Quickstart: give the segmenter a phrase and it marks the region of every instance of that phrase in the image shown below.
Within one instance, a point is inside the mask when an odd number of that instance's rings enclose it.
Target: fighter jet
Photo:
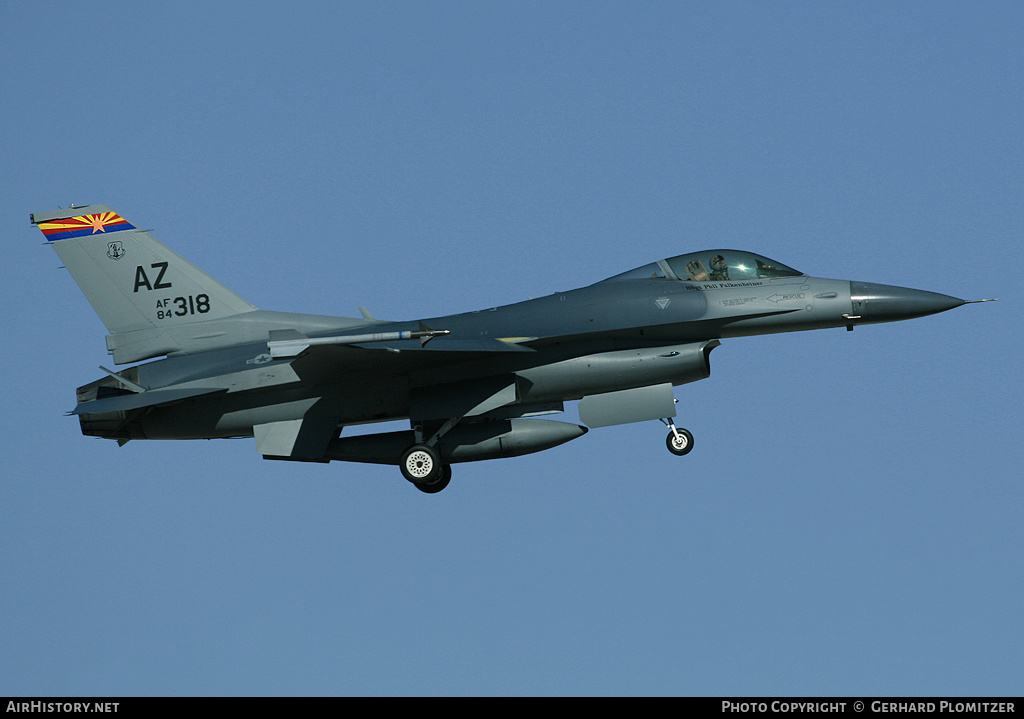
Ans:
[[[937,293],[864,282],[817,278],[750,251],[707,250],[659,260],[579,289],[474,312],[409,321],[380,321],[361,307],[361,319],[260,310],[103,204],[31,215],[109,331],[105,341],[116,365],[144,362],[116,372],[101,366],[105,377],[77,389],[77,414],[83,434],[127,442],[134,439],[254,438],[257,453],[268,459],[315,462],[344,461],[398,465],[404,477],[422,492],[437,493],[449,484],[454,463],[516,456],[548,449],[582,436],[588,429],[658,419],[668,427],[667,450],[680,457],[693,449],[692,433],[675,425],[674,387],[710,377],[710,354],[725,338],[896,321],[938,313],[972,302]],[[341,437],[346,426],[408,419],[410,430]],[[564,412],[564,402],[577,401],[581,425],[537,417]]]

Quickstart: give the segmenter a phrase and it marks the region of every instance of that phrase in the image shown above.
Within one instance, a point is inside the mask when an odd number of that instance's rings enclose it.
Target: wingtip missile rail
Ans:
[[[419,330],[390,332],[310,338],[292,331],[271,332],[268,348],[272,358],[279,359],[295,357],[313,346],[330,345],[349,345],[406,340],[419,340],[422,346],[435,337],[449,335],[451,330],[434,330],[425,328]]]

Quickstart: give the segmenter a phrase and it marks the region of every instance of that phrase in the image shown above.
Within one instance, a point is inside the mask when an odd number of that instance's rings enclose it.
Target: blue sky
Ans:
[[[504,694],[835,695],[1020,695],[1024,648],[1021,325],[1024,8],[1013,2],[346,3],[40,2],[0,4],[0,213],[6,233],[3,471],[0,495],[0,695]],[[250,440],[116,443],[83,437],[73,417],[74,388],[100,377],[104,329],[27,216],[70,204],[106,203],[261,308],[357,317],[360,304],[384,319],[410,319],[493,306],[588,284],[659,258],[712,247],[746,248],[815,275],[893,284],[1000,301],[892,325],[727,340],[712,356],[712,378],[676,389],[681,423],[697,437],[689,457],[671,457],[658,422],[601,429],[558,449],[521,458],[456,465],[452,486],[435,496],[418,493],[391,467],[263,462]]]

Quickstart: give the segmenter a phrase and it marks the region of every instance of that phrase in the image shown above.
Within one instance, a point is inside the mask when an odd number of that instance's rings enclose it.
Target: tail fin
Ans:
[[[147,329],[168,329],[176,326],[217,319],[255,310],[255,307],[159,242],[144,230],[140,230],[105,205],[93,205],[31,215],[31,222],[39,227],[77,283],[111,335]]]
[[[31,222],[38,226],[61,259],[110,333],[107,338],[108,350],[119,364],[190,349],[183,332],[189,332],[188,326],[236,316],[255,311],[255,307],[156,240],[147,231],[139,229],[103,204],[30,215]],[[222,330],[206,337],[226,335]]]

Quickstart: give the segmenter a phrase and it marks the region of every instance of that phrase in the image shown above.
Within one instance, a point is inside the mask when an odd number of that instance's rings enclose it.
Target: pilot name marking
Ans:
[[[747,287],[759,287],[765,284],[760,281],[752,281],[748,282],[731,282],[709,283],[703,283],[695,285],[687,285],[685,289],[691,291],[700,291],[721,289]]]

